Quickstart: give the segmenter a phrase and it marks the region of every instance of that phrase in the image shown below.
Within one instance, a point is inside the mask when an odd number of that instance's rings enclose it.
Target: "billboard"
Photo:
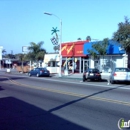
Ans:
[[[22,46],[22,52],[28,52],[28,47],[30,46]]]

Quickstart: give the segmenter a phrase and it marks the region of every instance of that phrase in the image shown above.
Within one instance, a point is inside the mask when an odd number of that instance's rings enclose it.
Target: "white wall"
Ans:
[[[89,62],[90,62],[90,66],[88,67],[93,68],[95,67],[94,64],[94,59],[91,55]]]
[[[48,66],[48,62],[51,61],[59,61],[59,54],[45,54],[44,61],[42,65],[43,66],[45,66],[50,72],[51,73],[59,73],[59,67],[52,67]]]
[[[44,59],[44,63],[47,63],[52,60],[57,61],[59,61],[59,54],[45,54]]]
[[[50,73],[59,73],[59,67],[46,67],[48,71],[49,69]]]
[[[99,64],[100,68],[99,66],[101,72],[101,70],[104,72],[108,72],[110,70],[114,69],[116,67],[125,67],[124,62],[124,57],[120,55],[121,56],[115,56],[117,55],[113,56],[104,56],[104,59],[101,55],[100,60],[100,66]]]

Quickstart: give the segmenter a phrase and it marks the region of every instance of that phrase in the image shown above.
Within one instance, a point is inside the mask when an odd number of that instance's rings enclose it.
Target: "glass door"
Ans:
[[[89,67],[89,60],[83,60],[83,72],[85,72]]]

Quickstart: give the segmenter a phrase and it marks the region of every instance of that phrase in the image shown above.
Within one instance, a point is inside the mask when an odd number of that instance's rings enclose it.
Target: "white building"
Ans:
[[[55,53],[51,53],[49,54],[45,54],[44,59],[42,66],[47,68],[50,72],[51,73],[59,73],[59,54]]]

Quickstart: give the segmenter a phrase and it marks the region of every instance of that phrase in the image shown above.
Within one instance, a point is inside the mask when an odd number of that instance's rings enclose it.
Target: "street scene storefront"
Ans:
[[[70,42],[62,43],[61,47],[62,47],[61,51],[62,59],[62,66],[61,64],[62,72],[64,73],[66,69],[69,73],[82,73],[89,68],[98,68],[100,71],[108,73],[108,72],[112,70],[116,67],[127,67],[128,63],[128,58],[126,54],[125,55],[125,50],[122,48],[120,44],[114,41],[109,41],[109,44],[107,50],[106,49],[107,55],[104,56],[100,55],[98,55],[98,57],[96,59],[91,56],[88,52],[87,50],[89,49],[93,49],[91,45],[95,43],[94,42],[82,41],[77,41],[73,42]],[[46,54],[44,60],[44,65],[42,66],[46,66],[49,69],[51,73],[59,73],[59,53],[55,54]]]
[[[91,56],[89,54],[87,50],[89,49],[93,49],[92,46],[93,43],[94,45],[94,42],[86,43],[84,44],[84,48],[83,52],[85,55],[89,55],[90,61],[89,59],[90,63],[90,67],[93,68],[97,68],[101,71],[104,72],[108,72],[112,70],[116,67],[127,67],[128,61],[127,54],[126,56],[125,51],[118,42],[117,42],[110,40],[109,43],[107,50],[106,49],[107,55],[104,56],[98,55],[98,57],[99,58],[95,59]]]
[[[68,70],[70,72],[75,73],[73,72],[78,73],[82,73],[84,69],[85,70],[87,68],[84,68],[89,66],[89,59],[88,55],[83,54],[83,47],[86,42],[87,45],[88,41],[76,41],[74,42],[70,42],[62,43],[61,56],[62,54],[62,70],[65,71],[63,70]],[[85,61],[87,64],[87,66],[85,66]]]

